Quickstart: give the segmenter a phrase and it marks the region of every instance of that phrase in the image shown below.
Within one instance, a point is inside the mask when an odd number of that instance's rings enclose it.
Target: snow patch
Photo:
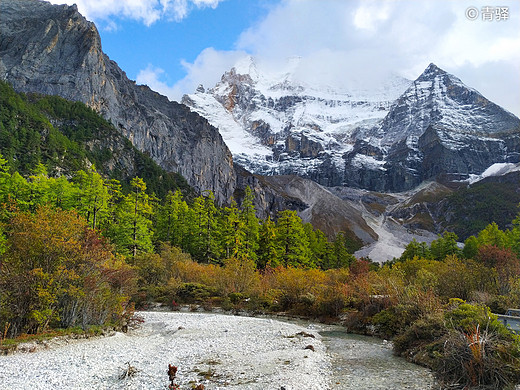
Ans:
[[[479,175],[471,174],[466,181],[471,184],[475,183],[487,177],[496,176],[501,176],[507,174],[511,172],[520,171],[520,164],[508,163],[495,163],[489,167],[482,173]]]
[[[357,153],[352,160],[352,164],[353,166],[363,168],[367,168],[373,170],[386,170],[384,167],[385,161],[383,160],[378,160],[372,156],[365,155]]]

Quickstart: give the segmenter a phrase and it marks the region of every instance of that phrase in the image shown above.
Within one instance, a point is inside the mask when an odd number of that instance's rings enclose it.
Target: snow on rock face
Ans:
[[[394,104],[389,114],[382,122],[378,131],[382,136],[382,145],[391,145],[398,141],[412,136],[416,139],[422,135],[429,125],[435,125],[440,128],[444,128],[456,133],[486,135],[507,131],[517,128],[520,122],[515,116],[485,98],[477,91],[464,85],[461,80],[439,68],[435,64],[430,64],[420,77],[416,80],[411,85]],[[411,145],[416,144],[412,140]]]
[[[306,84],[295,77],[298,60],[291,60],[286,67],[275,72],[264,69],[251,56],[238,62],[212,89],[200,89],[194,94],[185,96],[182,101],[219,129],[233,154],[234,160],[252,172],[262,174],[295,174],[327,186],[345,185],[379,191],[405,191],[439,175],[450,175],[457,179],[466,178],[471,174],[477,174],[493,163],[514,163],[520,160],[519,119],[488,100],[475,90],[464,85],[461,80],[432,64],[413,82],[395,77],[377,89],[369,91],[353,87],[348,90]]]
[[[359,89],[341,90],[325,86],[311,86],[295,79],[294,70],[298,63],[298,59],[292,59],[283,69],[273,72],[258,65],[251,56],[238,62],[230,71],[225,73],[215,87],[205,90],[200,89],[195,93],[184,97],[183,102],[196,112],[207,118],[210,123],[218,128],[234,156],[234,160],[253,172],[263,174],[294,174],[313,179],[325,185],[339,184],[319,180],[319,176],[332,177],[334,172],[342,172],[344,164],[343,155],[352,149],[355,139],[355,129],[370,128],[386,115],[392,103],[408,86],[411,81],[396,77],[375,91],[368,91]]]
[[[479,175],[470,175],[469,180],[465,180],[470,184],[477,182],[487,177],[496,176],[501,176],[511,172],[520,171],[520,164],[506,163],[496,163],[492,165]]]

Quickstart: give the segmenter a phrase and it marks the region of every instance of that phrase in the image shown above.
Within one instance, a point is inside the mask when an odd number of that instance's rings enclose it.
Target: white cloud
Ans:
[[[146,69],[140,70],[136,78],[136,83],[149,86],[151,89],[161,94],[169,97],[176,95],[176,88],[168,86],[165,82],[160,80],[161,76],[166,72],[163,69],[155,67],[151,64],[149,64]]]
[[[176,83],[176,88],[187,93],[193,92],[198,85],[202,84],[206,87],[213,87],[220,79],[223,73],[229,70],[238,60],[247,54],[242,51],[219,51],[212,48],[207,48],[200,53],[193,63],[183,61],[182,64],[187,73],[186,77]]]
[[[509,20],[486,22],[480,18],[474,21],[468,20],[465,13],[468,7],[473,6],[480,10],[490,2],[477,0],[408,0],[384,1],[286,0],[270,12],[264,20],[244,31],[237,42],[237,48],[251,53],[265,59],[278,59],[289,56],[302,56],[301,76],[317,82],[343,84],[350,78],[360,83],[372,84],[389,72],[395,72],[412,79],[416,78],[432,62],[454,74],[495,102],[520,116],[520,71],[520,30],[517,23],[520,18],[520,3],[515,0],[503,0],[500,5],[509,7]]]
[[[170,20],[180,21],[186,17],[194,9],[200,9],[208,7],[216,8],[221,0],[50,0],[51,3],[60,4],[66,3],[70,5],[77,4],[79,11],[88,19],[98,21],[98,20],[107,21],[110,29],[114,28],[112,17],[119,17],[137,20],[149,26],[163,18]]]
[[[218,82],[223,73],[231,68],[238,60],[246,55],[246,52],[236,51],[218,51],[212,48],[207,48],[199,54],[199,55],[192,64],[183,60],[182,65],[186,71],[186,76],[182,79],[172,86],[168,86],[161,78],[166,75],[165,71],[150,64],[146,69],[140,71],[136,78],[137,84],[145,84],[154,90],[168,97],[172,100],[180,101],[184,94],[194,92],[200,83],[207,88],[212,87]]]
[[[471,6],[479,10],[490,3],[486,0],[397,0],[393,1],[373,0],[352,0],[348,1],[328,0],[282,0],[280,4],[271,8],[267,15],[240,35],[233,50],[219,51],[210,48],[204,49],[193,63],[182,62],[187,75],[172,87],[164,83],[165,75],[150,67],[142,71],[141,80],[148,74],[147,83],[155,83],[172,98],[178,99],[185,93],[192,93],[200,82],[210,88],[242,55],[251,54],[276,67],[288,57],[299,56],[301,60],[296,70],[296,77],[309,82],[348,87],[352,84],[371,86],[376,85],[391,71],[413,80],[432,62],[457,76],[492,100],[520,116],[520,30],[517,25],[520,18],[520,2],[516,0],[501,0],[500,5],[509,7],[509,20],[488,22],[478,19],[473,21],[466,19],[466,9]],[[182,20],[192,10],[205,7],[216,7],[221,0],[65,0],[70,3],[77,2],[81,12],[87,13],[90,17],[108,19],[113,16],[122,16],[139,20],[148,25],[160,19]],[[109,28],[117,28],[112,23]],[[51,0],[60,3],[64,0]]]
[[[372,32],[376,30],[377,24],[388,19],[389,15],[389,9],[390,3],[387,2],[383,3],[381,1],[377,1],[371,0],[363,3],[355,10],[354,15],[353,21],[355,26],[360,29],[366,30]]]

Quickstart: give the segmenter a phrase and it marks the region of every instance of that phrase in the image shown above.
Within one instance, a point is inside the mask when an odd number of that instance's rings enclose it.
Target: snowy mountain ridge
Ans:
[[[215,87],[205,90],[201,85],[195,94],[185,96],[183,100],[192,110],[207,118],[209,122],[219,129],[234,156],[234,160],[253,172],[264,174],[291,173],[314,169],[324,158],[329,157],[341,168],[344,164],[342,156],[353,147],[349,139],[354,129],[361,127],[371,127],[385,116],[394,100],[408,87],[411,81],[397,77],[377,90],[371,91],[354,88],[348,91],[328,86],[312,86],[294,78],[294,69],[298,63],[298,58],[290,59],[284,68],[277,71],[261,70],[253,58],[249,57],[238,62],[230,71],[225,73]],[[293,167],[284,170],[281,165]]]
[[[292,59],[275,71],[266,69],[253,58],[249,57],[238,62],[213,88],[206,90],[201,85],[195,93],[184,97],[183,102],[219,129],[236,162],[252,172],[265,175],[292,174],[313,180],[325,186],[345,185],[380,191],[404,191],[439,175],[448,174],[459,180],[481,172],[494,163],[516,163],[520,158],[520,143],[518,139],[520,120],[512,114],[486,99],[477,91],[464,85],[461,80],[432,64],[413,82],[393,75],[373,89],[364,89],[353,79],[345,88],[311,85],[300,80],[297,74],[298,58]]]

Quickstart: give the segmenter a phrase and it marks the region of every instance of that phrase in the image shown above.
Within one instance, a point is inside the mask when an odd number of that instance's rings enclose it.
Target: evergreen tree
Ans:
[[[72,182],[70,182],[65,176],[61,176],[57,178],[51,178],[49,181],[49,202],[57,208],[64,210],[69,210],[74,208],[75,193],[77,189]]]
[[[258,241],[259,239],[259,222],[256,216],[256,211],[253,203],[254,199],[253,193],[249,186],[245,190],[245,197],[242,203],[240,215],[240,224],[237,226],[244,230],[245,240],[245,257],[257,262],[257,252],[259,245]]]
[[[432,255],[428,246],[424,241],[420,243],[414,238],[406,247],[404,251],[400,257],[400,260],[404,261],[405,260],[410,260],[416,257],[424,259],[431,259]]]
[[[129,254],[135,257],[138,252],[150,252],[153,250],[152,241],[153,234],[151,217],[153,212],[152,201],[146,191],[146,185],[141,178],[137,177],[131,180],[132,192],[125,196],[117,206],[115,214],[115,223],[109,225],[109,230],[108,235],[117,246],[120,252],[124,254]]]
[[[269,216],[261,225],[259,231],[259,246],[257,260],[257,266],[262,269],[268,266],[273,268],[281,265],[280,259],[281,251],[276,235],[276,225]]]
[[[520,258],[520,212],[515,219],[513,221],[513,227],[511,228],[507,234],[508,247],[510,247],[516,255]]]
[[[349,252],[347,248],[347,238],[344,232],[338,232],[332,244],[328,244],[331,246],[331,254],[327,269],[328,268],[344,268],[348,267],[356,261],[355,257],[351,254]]]
[[[467,259],[475,259],[477,254],[478,254],[478,248],[479,246],[477,238],[474,236],[469,236],[465,241],[463,251],[463,256]]]
[[[313,226],[309,223],[304,224],[304,229],[308,239],[309,243],[309,247],[311,259],[311,263],[321,268],[326,269],[331,268],[328,263],[328,249],[327,245],[328,243],[327,239],[323,233],[319,230],[314,230]]]
[[[27,180],[21,176],[18,172],[14,172],[10,177],[9,186],[9,196],[10,200],[15,202],[17,207],[21,210],[26,211],[30,210],[31,200],[31,187]]]
[[[34,174],[29,177],[29,189],[30,193],[29,198],[29,208],[32,213],[38,208],[36,207],[47,204],[50,200],[49,196],[50,194],[49,188],[50,186],[50,181],[45,166],[42,164],[37,164],[34,170]]]
[[[87,172],[79,171],[76,173],[75,180],[78,186],[78,193],[77,198],[81,201],[77,209],[85,218],[92,229],[97,229],[100,219],[107,218],[109,209],[109,190],[100,174],[96,170],[93,165]]]
[[[174,246],[183,246],[184,236],[186,232],[186,222],[187,204],[183,201],[181,191],[177,190],[174,194],[170,191],[167,195],[163,204],[158,210],[157,221],[157,236],[160,241],[167,242]]]
[[[202,242],[202,247],[203,251],[202,255],[204,260],[208,262],[218,260],[219,247],[218,244],[218,211],[215,205],[215,199],[212,191],[206,191],[204,198],[204,205],[205,223],[203,227]]]
[[[195,199],[194,203],[190,211],[190,215],[188,220],[191,239],[189,243],[190,250],[190,254],[199,260],[205,262],[215,261],[219,258],[218,233],[217,229],[218,225],[218,220],[217,209],[214,203],[214,196],[211,191],[207,191],[202,195]]]
[[[240,214],[236,202],[233,200],[230,207],[224,208],[220,226],[222,243],[223,255],[225,259],[234,258],[242,260],[248,258],[248,249],[246,243],[246,232],[243,219],[238,215]]]
[[[3,159],[0,153],[0,224],[2,220],[7,220],[9,216],[8,207],[10,202],[11,192],[11,176],[9,173],[9,168],[7,164],[7,160]]]
[[[430,246],[431,256],[432,254],[433,259],[440,261],[444,260],[448,255],[460,255],[461,251],[458,247],[457,243],[458,237],[455,233],[451,232],[444,232],[442,236],[432,242]]]
[[[298,217],[295,211],[287,210],[280,212],[277,223],[276,236],[278,244],[281,249],[281,255],[280,257],[282,265],[286,267],[296,267],[300,266],[307,267],[312,267],[315,265],[311,263],[308,237],[305,233],[301,219]]]
[[[487,245],[494,246],[501,248],[505,248],[507,243],[507,239],[506,235],[498,226],[495,221],[487,226],[484,230],[480,231],[477,237],[479,247]]]

